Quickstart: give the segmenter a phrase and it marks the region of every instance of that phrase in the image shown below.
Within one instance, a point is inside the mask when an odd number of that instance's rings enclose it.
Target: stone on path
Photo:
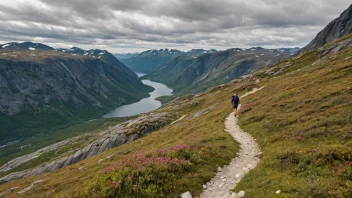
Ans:
[[[238,179],[240,176],[240,174],[236,174],[235,178]]]
[[[281,193],[281,191],[279,190],[277,190],[276,193],[277,194]]]
[[[192,196],[190,192],[188,191],[182,194],[181,195],[182,198],[192,198]]]
[[[243,197],[245,195],[245,191],[241,190],[238,194],[237,196],[239,197]]]

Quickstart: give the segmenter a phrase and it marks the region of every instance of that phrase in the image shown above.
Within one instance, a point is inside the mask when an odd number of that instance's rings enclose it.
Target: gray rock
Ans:
[[[182,198],[192,198],[192,196],[190,192],[188,191],[182,194],[181,195]]]
[[[239,197],[244,197],[245,193],[246,192],[242,190],[237,194],[237,197],[241,198]]]
[[[33,188],[35,186],[45,181],[46,180],[39,180],[35,181],[28,187],[18,192],[18,194],[22,194]]]
[[[330,42],[337,39],[349,34],[352,33],[352,4],[348,9],[343,12],[340,16],[332,21],[320,32],[317,35],[308,45],[301,50],[303,52],[312,50],[317,49]]]

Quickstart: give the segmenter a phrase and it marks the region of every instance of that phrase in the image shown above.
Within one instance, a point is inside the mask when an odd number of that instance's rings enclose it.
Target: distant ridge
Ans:
[[[132,56],[126,59],[120,59],[123,63],[130,67],[133,71],[147,74],[152,72],[154,71],[163,65],[164,65],[173,58],[174,58],[181,55],[186,55],[194,57],[207,53],[212,53],[218,51],[214,49],[207,50],[203,49],[193,49],[187,52],[182,51],[175,49],[154,49],[152,50],[148,50],[138,54]]]

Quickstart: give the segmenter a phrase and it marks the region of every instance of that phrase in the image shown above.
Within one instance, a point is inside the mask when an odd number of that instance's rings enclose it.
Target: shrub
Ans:
[[[196,147],[192,147],[188,145],[177,145],[170,149],[164,149],[152,154],[135,154],[105,168],[94,180],[86,182],[84,190],[76,194],[75,197],[164,197],[178,194],[177,189],[177,180],[181,179],[183,175],[191,170],[192,166],[201,162],[212,155],[210,151],[213,150],[209,147],[202,148]]]

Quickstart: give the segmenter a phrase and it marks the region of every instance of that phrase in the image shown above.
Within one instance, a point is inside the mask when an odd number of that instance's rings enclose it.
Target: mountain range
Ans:
[[[252,47],[254,48],[245,49],[235,48],[217,52],[205,53],[196,57],[192,56],[184,55],[173,58],[169,62],[143,77],[144,78],[164,83],[174,89],[175,93],[191,93],[203,91],[209,87],[219,85],[230,81],[243,75],[246,75],[287,58],[297,52],[299,48],[266,49],[259,47]]]
[[[8,43],[0,46],[0,123],[1,127],[0,144],[21,138],[27,137],[81,121],[98,117],[112,109],[125,104],[140,100],[148,95],[152,88],[143,84],[139,79],[136,74],[105,50],[83,50],[78,48],[64,49],[55,49],[40,43],[23,42],[25,43]]]
[[[126,59],[122,59],[121,61],[128,66],[135,72],[147,74],[154,71],[161,66],[165,64],[173,58],[182,55],[186,55],[195,57],[205,53],[217,52],[213,49],[209,50],[199,49],[193,49],[187,52],[182,51],[174,49],[161,49],[157,50],[153,49],[155,50],[148,50],[138,54]]]
[[[127,59],[140,53],[137,52],[135,53],[125,53],[117,54],[113,54],[117,59],[121,61],[121,60],[126,59]]]
[[[237,197],[237,192],[245,191],[245,197],[351,197],[351,118],[352,33],[321,46],[317,46],[297,54],[297,49],[264,49],[259,47],[246,49],[235,48],[223,51],[202,54],[195,57],[184,54],[175,57],[145,77],[170,84],[181,96],[171,101],[156,111],[133,118],[125,122],[106,127],[110,121],[102,120],[104,124],[100,128],[88,131],[83,135],[61,141],[32,153],[12,160],[0,167],[1,174],[6,175],[0,178],[0,196],[12,197],[16,195],[27,197],[93,197],[157,197],[162,194],[171,197],[178,197],[185,192],[197,196],[206,188],[222,188],[225,182],[240,181],[230,194]],[[241,149],[240,145],[226,132],[224,122],[233,110],[229,99],[234,92],[239,93],[241,100],[241,111],[238,120],[238,125],[255,139],[262,152],[252,157],[260,160],[257,166],[250,170],[253,164],[240,165],[241,172],[231,176],[216,178],[223,182],[218,186],[211,182],[215,171],[224,172],[223,166],[233,163]],[[67,50],[53,53],[60,53],[60,59],[83,59],[77,49]],[[101,51],[95,53],[84,51],[83,56],[90,60],[101,61],[97,55],[103,55]],[[22,60],[37,58],[29,55],[35,51],[22,50],[30,56],[21,55]],[[319,43],[336,31],[325,32],[324,38],[316,39]],[[39,56],[50,56],[38,50]],[[188,92],[199,92],[195,94],[182,95]],[[249,75],[237,77],[240,73]],[[225,83],[220,86],[213,86],[219,83]],[[11,173],[13,169],[21,171]]]
[[[194,54],[173,52],[179,55],[171,56],[170,50],[150,50],[137,60],[151,63],[155,61],[160,66],[143,68],[142,64],[133,68],[150,72],[144,78],[162,82],[173,88],[179,96],[156,110],[122,122],[111,124],[112,120],[96,119],[102,123],[98,127],[86,130],[84,134],[57,142],[36,151],[1,164],[0,171],[0,196],[9,197],[164,197],[197,196],[206,189],[222,190],[225,184],[236,182],[235,189],[227,189],[233,198],[241,194],[247,197],[351,197],[352,149],[351,131],[352,127],[352,80],[352,34],[341,34],[352,29],[352,19],[345,15],[350,12],[350,6],[339,18],[335,19],[332,28],[326,28],[309,44],[302,50],[295,48],[265,49],[260,47],[246,49],[236,48],[220,51],[207,52],[195,50]],[[143,85],[133,72],[105,50],[83,50],[79,48],[61,49],[39,49],[47,46],[28,43],[24,44],[5,44],[0,47],[0,101],[10,96],[13,106],[0,104],[1,108],[6,109],[7,117],[0,117],[0,124],[19,123],[28,118],[33,124],[39,120],[49,121],[51,117],[60,119],[80,112],[79,119],[109,109],[109,103],[121,104],[128,96],[146,95],[150,88]],[[244,147],[252,148],[246,141],[240,145],[228,132],[229,126],[252,136],[260,151],[254,155],[252,150],[243,154]],[[231,164],[236,163],[237,156],[250,156],[259,164],[239,162],[239,171],[220,177]],[[237,92],[241,100],[240,116],[234,119],[230,97]],[[5,120],[19,114],[19,120]],[[236,122],[227,125],[229,117]],[[17,112],[24,108],[26,113]],[[213,178],[220,182],[215,185]],[[120,82],[128,83],[120,87]]]

